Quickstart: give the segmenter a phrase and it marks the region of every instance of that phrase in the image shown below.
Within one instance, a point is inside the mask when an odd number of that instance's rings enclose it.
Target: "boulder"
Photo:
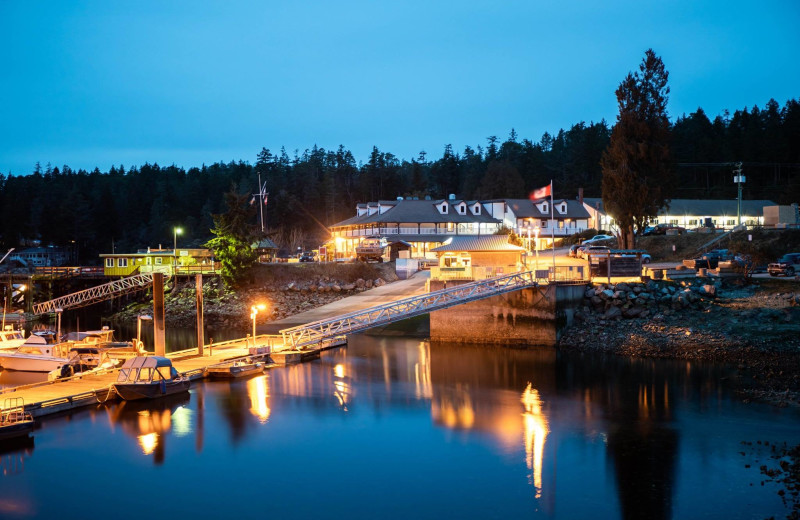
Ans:
[[[613,319],[618,318],[622,316],[622,312],[620,308],[615,306],[613,306],[606,310],[606,311],[603,317],[605,319]]]

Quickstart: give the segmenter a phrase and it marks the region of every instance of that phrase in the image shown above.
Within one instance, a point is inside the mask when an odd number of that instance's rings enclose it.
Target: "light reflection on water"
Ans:
[[[741,441],[800,442],[800,421],[795,411],[742,403],[725,397],[727,390],[718,384],[721,369],[703,365],[589,356],[567,356],[550,349],[525,350],[436,344],[401,338],[354,336],[347,348],[326,352],[319,361],[275,369],[243,381],[198,383],[188,396],[175,396],[154,402],[121,403],[45,420],[35,435],[36,446],[12,451],[16,472],[4,471],[0,486],[0,506],[3,518],[50,518],[58,515],[58,505],[101,475],[124,488],[157,481],[164,485],[148,486],[149,497],[164,514],[205,515],[225,496],[225,516],[339,517],[360,518],[503,518],[511,516],[546,518],[659,518],[712,517],[741,518],[786,515],[773,485],[762,486],[756,459],[765,461],[766,453],[743,453]],[[100,495],[93,507],[121,518],[134,518],[133,497]],[[253,493],[269,494],[269,501],[249,500]],[[213,483],[215,494],[202,492]]]

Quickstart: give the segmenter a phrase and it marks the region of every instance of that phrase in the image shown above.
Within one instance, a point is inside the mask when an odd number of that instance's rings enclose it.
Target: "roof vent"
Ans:
[[[395,199],[399,201],[401,201],[405,199],[401,196],[399,196]]]
[[[449,200],[455,200],[455,194],[449,194],[448,197]]]

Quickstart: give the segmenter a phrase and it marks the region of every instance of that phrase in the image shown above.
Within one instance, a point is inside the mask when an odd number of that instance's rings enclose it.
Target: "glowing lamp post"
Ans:
[[[538,240],[540,229],[537,225],[534,229],[535,237],[535,253],[536,257],[535,264],[535,269],[538,270],[538,261],[539,253]]]
[[[173,245],[174,267],[175,271],[177,271],[177,235],[182,234],[182,228],[178,227],[174,227],[173,230],[173,236],[174,240]]]
[[[251,309],[252,328],[253,346],[255,349],[256,345],[256,318],[259,310],[266,310],[266,304],[258,304],[252,306]]]

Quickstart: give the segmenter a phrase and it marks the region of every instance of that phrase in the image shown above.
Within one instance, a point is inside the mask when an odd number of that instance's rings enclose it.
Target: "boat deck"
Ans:
[[[107,372],[84,375],[77,375],[67,379],[37,383],[0,390],[0,404],[6,398],[23,398],[25,405],[25,411],[31,413],[34,418],[101,403],[108,397],[113,397],[111,386],[117,379],[118,369],[113,369]],[[250,347],[254,346],[251,337],[237,340],[205,346],[202,357],[197,355],[197,348],[193,349],[167,354],[177,371],[194,381],[206,378],[208,366],[230,363],[250,356]],[[347,343],[343,337],[300,352],[288,350],[283,344],[280,336],[265,335],[256,337],[256,346],[261,347],[271,346],[273,350],[274,363],[268,364],[269,367],[309,360],[319,357],[320,351],[336,347]],[[261,354],[265,359],[267,354]]]

